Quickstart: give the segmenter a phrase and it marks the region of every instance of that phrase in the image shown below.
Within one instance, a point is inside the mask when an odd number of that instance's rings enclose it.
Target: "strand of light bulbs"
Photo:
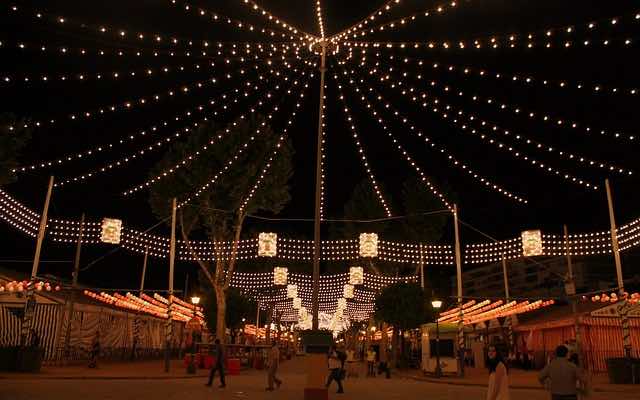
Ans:
[[[368,92],[373,94],[373,98],[375,98],[380,106],[385,108],[406,126],[408,126],[410,131],[424,140],[428,148],[433,150],[434,152],[442,154],[447,161],[453,166],[462,170],[485,187],[489,188],[511,199],[524,204],[529,202],[522,197],[514,194],[488,179],[480,175],[466,164],[460,161],[444,147],[435,142],[421,130],[416,129],[415,125],[404,116],[386,100],[373,88],[369,85]],[[392,139],[396,139],[392,135],[391,130],[387,128],[383,120],[378,114],[369,101],[360,97],[364,105],[369,109],[372,114],[372,118],[376,120],[383,129]],[[355,88],[356,92],[360,92],[359,88],[355,85],[353,81],[349,81]]]
[[[327,85],[325,84],[324,90],[325,88],[324,94],[321,105],[322,109],[321,121],[320,122],[321,126],[320,157],[320,218],[321,222],[324,218],[325,204],[326,187],[325,178],[325,174],[326,144],[326,97]]]
[[[279,27],[289,31],[290,32],[301,40],[310,41],[314,40],[315,36],[293,26],[280,18],[277,17],[270,12],[259,5],[255,1],[251,0],[241,0],[241,3],[248,7],[256,13],[260,15],[271,23],[275,24]]]
[[[639,94],[638,88],[624,88],[595,83],[591,83],[587,84],[564,79],[558,79],[550,80],[534,76],[530,72],[512,73],[501,72],[494,70],[490,70],[475,66],[469,66],[457,65],[435,61],[428,61],[423,59],[402,57],[402,60],[405,64],[411,61],[419,65],[429,65],[435,70],[450,73],[457,73],[465,77],[476,76],[482,78],[492,78],[502,82],[508,82],[514,84],[520,84],[528,87],[534,84],[540,85],[544,87],[555,88],[567,90],[574,89],[590,92],[594,94],[622,94],[635,95]],[[389,59],[396,58],[390,54]]]
[[[220,133],[212,137],[203,145],[195,151],[188,154],[181,160],[170,167],[165,169],[161,172],[142,183],[131,188],[123,193],[125,195],[130,195],[146,188],[171,175],[191,162],[196,159],[217,141],[222,139],[227,134],[231,133],[231,128],[237,125],[236,121],[228,124],[226,128]],[[258,107],[264,107],[266,103],[274,98],[272,92],[268,92],[248,109],[251,113],[255,113]],[[238,119],[246,119],[246,114],[242,114]],[[277,111],[277,106],[275,106],[273,111]],[[284,79],[288,81],[288,77]]]
[[[370,181],[372,188],[378,199],[387,217],[392,217],[392,213],[390,208],[383,195],[376,178],[369,164],[364,148],[361,143],[355,126],[355,122],[352,116],[345,99],[341,84],[338,81],[337,75],[334,75],[339,91],[339,98],[343,105],[342,110],[344,114],[346,124],[348,125],[351,131],[351,135],[357,151],[357,155],[360,159],[363,167]]]
[[[373,22],[377,18],[381,17],[385,14],[391,11],[391,9],[400,3],[400,0],[388,0],[382,5],[363,19],[357,22],[348,28],[341,32],[331,37],[331,40],[335,42],[339,41],[352,33],[365,29],[368,24]]]
[[[426,17],[443,15],[446,12],[456,9],[458,3],[455,1],[451,1],[450,3],[441,5],[403,17],[389,21],[368,29],[361,29],[354,32],[350,36],[353,38],[361,38],[367,35],[379,32],[384,32],[393,29],[398,29],[406,27],[421,17]]]
[[[480,120],[481,124],[484,126],[488,124],[492,125],[492,131],[500,131],[506,136],[511,137],[530,146],[548,153],[553,153],[561,157],[577,163],[587,164],[594,167],[625,175],[632,175],[633,171],[605,162],[590,159],[581,155],[560,150],[554,147],[520,134],[514,134],[506,129],[502,129],[493,122]],[[485,98],[484,103],[497,107],[499,111],[504,111],[513,110],[515,114],[520,115],[528,114],[530,118],[542,114],[523,110],[519,106],[500,103],[491,98]],[[446,94],[450,92],[454,92],[459,89],[447,85],[443,85],[433,79],[427,85],[440,89],[441,93]],[[413,74],[415,79],[419,81],[427,79],[421,74],[415,74],[402,69],[398,71],[405,78]],[[386,71],[392,72],[395,69],[389,65],[382,66],[376,61],[375,68],[381,68]],[[471,95],[470,99],[477,102],[483,101],[482,98],[476,95]],[[458,90],[454,95],[461,97],[465,96],[464,92]],[[547,121],[551,118],[545,113],[543,113],[542,120]],[[474,115],[467,112],[465,113],[472,120],[477,119]],[[388,79],[389,75],[380,78],[382,81]],[[562,125],[563,120],[558,120],[558,125]],[[633,140],[635,136],[629,136],[628,139]],[[573,126],[578,126],[574,122]],[[436,97],[432,97],[439,101]]]
[[[537,112],[527,111],[516,105],[499,104],[491,99],[487,99],[489,104],[499,107],[499,111],[510,111],[519,116],[527,116],[531,119],[537,118],[543,122],[554,126],[574,129],[581,129],[587,134],[597,134],[618,139],[625,139],[631,141],[635,141],[637,136],[618,132],[611,132],[604,130],[593,129],[589,126],[578,122],[552,116],[547,112]],[[415,59],[417,65],[424,68],[428,64],[435,70],[446,71],[450,72],[456,70],[462,70],[466,77],[472,70],[466,67],[457,67],[450,65],[447,67],[437,62],[427,63],[420,59]],[[512,82],[520,81],[529,83],[534,80],[532,77],[519,78],[516,74],[510,79],[499,73],[488,73],[484,70],[478,69],[478,75],[483,77],[488,76],[492,76],[498,79],[503,77]],[[397,57],[397,61],[401,61],[405,64],[409,63],[412,59],[404,57]],[[632,94],[637,94],[637,89],[626,89],[620,92]],[[565,81],[560,81],[558,87],[569,87]],[[593,90],[597,93],[601,91],[601,85],[596,85]],[[579,89],[585,87],[581,84],[573,84],[573,86]],[[367,58],[363,53],[361,64],[362,66]],[[395,55],[389,55],[388,60],[396,60]],[[618,88],[613,88],[609,91],[612,93],[618,92]],[[381,53],[375,53],[376,58],[382,58]],[[437,81],[432,81],[430,85],[435,86]],[[544,80],[542,84],[547,85],[548,81]],[[426,79],[426,77],[419,75],[420,79]],[[474,96],[473,100],[476,101],[478,96]]]
[[[261,134],[268,121],[273,120],[271,113],[261,124],[253,136],[241,146],[234,156],[225,161],[223,168],[220,170],[203,185],[196,190],[192,195],[190,195],[183,201],[179,205],[180,208],[189,203],[194,199],[198,197],[216,183],[218,179],[223,175],[244,152],[244,150],[248,147],[250,142],[254,141],[255,137]],[[286,133],[286,127],[279,139],[275,147],[279,148]],[[286,93],[290,95],[291,88],[300,84],[296,78],[293,83]],[[258,183],[256,184],[250,193],[254,193]],[[243,205],[249,202],[247,199]],[[244,207],[241,207],[240,211],[242,212]],[[264,176],[264,169],[261,176]],[[295,115],[295,110],[294,112],[291,118]],[[273,154],[270,159],[271,161],[273,158]],[[305,88],[309,85],[305,84]]]
[[[113,39],[120,41],[127,40],[134,40],[137,42],[157,44],[166,44],[174,47],[186,45],[191,48],[195,46],[208,47],[213,41],[205,39],[198,41],[191,39],[182,38],[176,35],[167,35],[153,34],[142,32],[133,32],[129,29],[120,28],[103,24],[88,23],[85,21],[80,21],[61,15],[54,15],[38,10],[31,9],[21,6],[12,5],[8,8],[11,11],[9,15],[16,15],[20,12],[35,17],[35,21],[49,23],[59,26],[68,26],[102,36],[111,35]],[[229,20],[229,24],[242,26],[243,23],[231,21],[227,18],[224,20]]]
[[[321,39],[325,40],[324,24],[323,20],[321,2],[320,0],[316,0],[316,12]]]
[[[598,190],[599,187],[585,179],[577,177],[546,164],[526,154],[511,146],[496,140],[485,133],[478,130],[458,119],[458,116],[464,115],[462,110],[456,111],[449,105],[440,105],[441,101],[435,97],[432,105],[428,102],[426,93],[420,93],[414,88],[407,85],[402,81],[394,83],[388,79],[380,80],[386,83],[392,89],[400,90],[400,87],[406,87],[409,89],[402,89],[400,93],[420,106],[433,112],[446,121],[451,121],[452,124],[459,126],[461,131],[469,133],[494,146],[500,150],[508,152],[513,157],[532,165],[553,176],[556,176],[586,188],[594,190]],[[371,75],[383,73],[380,71],[373,70],[366,72]]]
[[[121,155],[118,159],[110,161],[103,166],[77,176],[60,181],[53,186],[63,186],[67,184],[80,182],[95,176],[101,173],[109,172],[117,168],[123,167],[129,163],[143,157],[151,152],[169,144],[177,140],[183,136],[189,135],[197,131],[201,125],[207,122],[210,118],[205,116],[205,117],[189,126],[184,127],[176,131],[170,136],[161,139],[150,145],[144,147],[127,155]],[[231,105],[238,104],[240,99],[239,97],[229,99],[220,106],[224,111],[228,111]],[[215,119],[219,114],[217,110],[210,117]],[[248,97],[248,92],[244,91],[244,97]],[[253,88],[257,91],[258,87]]]
[[[258,27],[234,18],[227,17],[217,12],[198,7],[197,12],[198,15],[205,18],[212,23],[219,23],[226,24],[226,26],[230,26],[240,31],[253,32],[261,34],[272,38],[278,36],[283,39],[300,40],[299,36],[294,36],[285,32],[262,27]],[[197,9],[189,3],[178,0],[170,0],[171,4],[178,6],[179,1],[184,4],[180,7],[186,12],[194,11]]]
[[[437,198],[449,209],[452,210],[451,206],[445,197],[431,182],[427,177],[420,167],[419,167],[411,156],[399,142],[396,138],[392,138],[393,143],[396,148],[401,154],[409,164],[419,175],[421,180],[427,187],[432,193]]]
[[[205,112],[205,108],[220,105],[225,111],[229,106],[229,104],[237,104],[239,100],[239,96],[229,101],[228,97],[234,94],[238,95],[244,87],[244,97],[248,97],[248,90],[258,90],[257,82],[246,81],[240,86],[224,93],[216,98],[212,98],[204,105],[200,105],[177,114],[171,119],[161,121],[145,130],[140,131],[129,135],[115,142],[98,145],[83,151],[66,155],[55,160],[45,161],[13,169],[12,172],[16,173],[51,167],[73,161],[86,159],[130,142],[146,137],[149,132],[154,133],[158,131],[158,127],[167,127],[172,120],[177,121],[188,118],[199,112]],[[159,141],[154,145],[148,148],[149,151],[156,147],[174,140],[181,130],[178,130],[171,136]],[[259,73],[257,81],[270,81]],[[216,109],[210,117],[218,117],[218,112]],[[258,72],[258,67],[254,65],[254,69]],[[267,72],[274,73],[272,69]],[[206,121],[206,118],[200,122]]]
[[[218,42],[217,47],[209,51],[204,50],[194,52],[190,51],[178,52],[171,50],[144,50],[97,48],[88,49],[84,47],[76,47],[64,45],[49,46],[45,44],[36,44],[23,41],[10,42],[4,41],[0,41],[0,48],[5,48],[14,49],[21,51],[28,51],[33,50],[42,53],[53,54],[61,56],[78,56],[83,57],[96,56],[100,58],[109,56],[116,57],[134,57],[138,58],[145,57],[152,57],[156,58],[160,57],[179,58],[183,57],[190,58],[211,58],[215,56],[222,58],[228,57],[227,52],[234,56],[244,53],[250,56],[253,45],[262,48],[261,43],[226,43],[231,46],[231,50],[226,50],[222,42]],[[293,44],[297,59],[300,59],[299,52],[300,48]],[[287,45],[283,44],[283,49],[288,51]]]
[[[70,82],[77,81],[82,82],[93,80],[101,81],[106,80],[116,80],[147,78],[152,79],[164,75],[183,72],[199,72],[206,68],[199,63],[193,63],[187,67],[183,65],[174,66],[166,65],[159,67],[149,65],[139,69],[133,70],[102,72],[90,72],[58,73],[54,75],[41,72],[38,76],[30,75],[15,76],[7,75],[0,76],[0,82],[6,85],[14,83],[37,83]],[[225,57],[220,61],[222,65],[229,64],[233,61],[247,62],[243,57]],[[283,49],[271,48],[272,51],[285,54],[291,50],[287,48]],[[212,59],[208,66],[214,68],[218,65]],[[260,61],[259,55],[254,55],[253,61]],[[267,51],[260,47],[260,53]],[[250,50],[245,50],[248,54],[252,54]],[[270,52],[269,57],[273,56],[274,52]]]
[[[265,165],[261,171],[258,178],[249,192],[242,202],[238,212],[242,215],[244,211],[264,180],[274,162],[274,158],[277,156],[288,133],[288,129],[292,124],[295,117],[301,105],[300,101],[297,101],[294,110],[282,131],[282,132],[274,146],[274,148]],[[304,99],[305,95],[304,96],[305,91],[301,90],[299,97],[300,99]],[[304,90],[309,87],[308,83],[304,83]]]

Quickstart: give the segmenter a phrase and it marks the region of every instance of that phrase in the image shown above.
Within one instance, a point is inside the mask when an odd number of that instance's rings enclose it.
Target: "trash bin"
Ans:
[[[227,370],[229,375],[239,375],[240,371],[240,359],[234,358],[232,358],[227,360]]]
[[[610,383],[615,384],[640,384],[640,359],[634,358],[611,358],[606,360],[607,364],[607,369]]]

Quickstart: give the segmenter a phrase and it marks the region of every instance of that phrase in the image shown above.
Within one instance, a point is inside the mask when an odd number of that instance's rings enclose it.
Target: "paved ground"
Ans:
[[[108,364],[96,372],[89,370],[93,375],[84,374],[82,379],[74,379],[68,374],[46,372],[36,377],[25,375],[17,376],[3,375],[0,379],[0,400],[64,400],[81,399],[104,400],[161,400],[250,399],[263,400],[276,399],[280,400],[301,399],[305,380],[302,360],[297,360],[284,363],[280,374],[285,383],[278,391],[270,393],[264,391],[266,384],[266,377],[264,371],[243,371],[242,375],[229,377],[226,389],[204,387],[205,378],[201,376],[185,379],[184,370],[175,368],[175,372],[166,377],[162,373],[143,379],[144,375],[140,374],[131,379],[119,379]],[[330,392],[329,399],[406,400],[416,399],[449,400],[481,400],[486,396],[484,387],[444,383],[435,383],[397,377],[388,380],[380,377],[374,378],[355,378],[345,381],[345,395],[336,395],[334,386]],[[547,400],[548,396],[545,391],[537,389],[512,389],[512,398],[527,400]],[[590,399],[599,400],[615,400],[638,399],[637,393],[632,392],[633,387],[627,387],[623,393],[598,392]],[[127,371],[144,370],[145,363]],[[153,363],[154,367],[161,368],[162,363]]]

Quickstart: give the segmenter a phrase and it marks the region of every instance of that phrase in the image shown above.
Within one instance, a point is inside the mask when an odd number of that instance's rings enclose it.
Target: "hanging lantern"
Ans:
[[[302,302],[301,298],[296,297],[294,298],[293,299],[293,308],[297,310],[299,310],[302,306]]]
[[[289,284],[291,285],[287,285],[287,298],[290,298],[295,299],[297,296],[297,285],[293,285]]]
[[[527,231],[522,231],[521,235],[523,254],[526,257],[543,255],[542,235],[540,230],[531,230]]]
[[[259,233],[258,242],[258,257],[275,257],[277,254],[277,233],[266,233],[262,232],[264,233]]]
[[[361,267],[350,267],[349,284],[354,285],[362,285],[364,282],[364,275],[363,268]]]
[[[347,306],[347,301],[345,297],[338,299],[337,310],[341,311],[345,310]]]
[[[103,218],[101,228],[102,228],[101,235],[101,241],[105,243],[115,244],[119,244],[121,239],[122,220],[109,218]]]
[[[287,284],[287,280],[288,270],[286,267],[275,267],[274,270],[274,285],[285,285]]]
[[[362,233],[359,237],[359,255],[362,257],[378,257],[378,235],[375,233]]]
[[[349,284],[345,284],[347,285],[344,285],[343,296],[345,299],[350,299],[354,298],[354,286]]]

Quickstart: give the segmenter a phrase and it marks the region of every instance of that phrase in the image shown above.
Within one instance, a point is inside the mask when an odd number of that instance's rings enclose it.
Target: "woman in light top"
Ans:
[[[502,357],[495,347],[496,346],[490,346],[488,350],[488,355],[487,366],[490,372],[489,379],[487,396],[487,400],[510,400],[509,391],[509,386],[507,369],[505,365]]]

